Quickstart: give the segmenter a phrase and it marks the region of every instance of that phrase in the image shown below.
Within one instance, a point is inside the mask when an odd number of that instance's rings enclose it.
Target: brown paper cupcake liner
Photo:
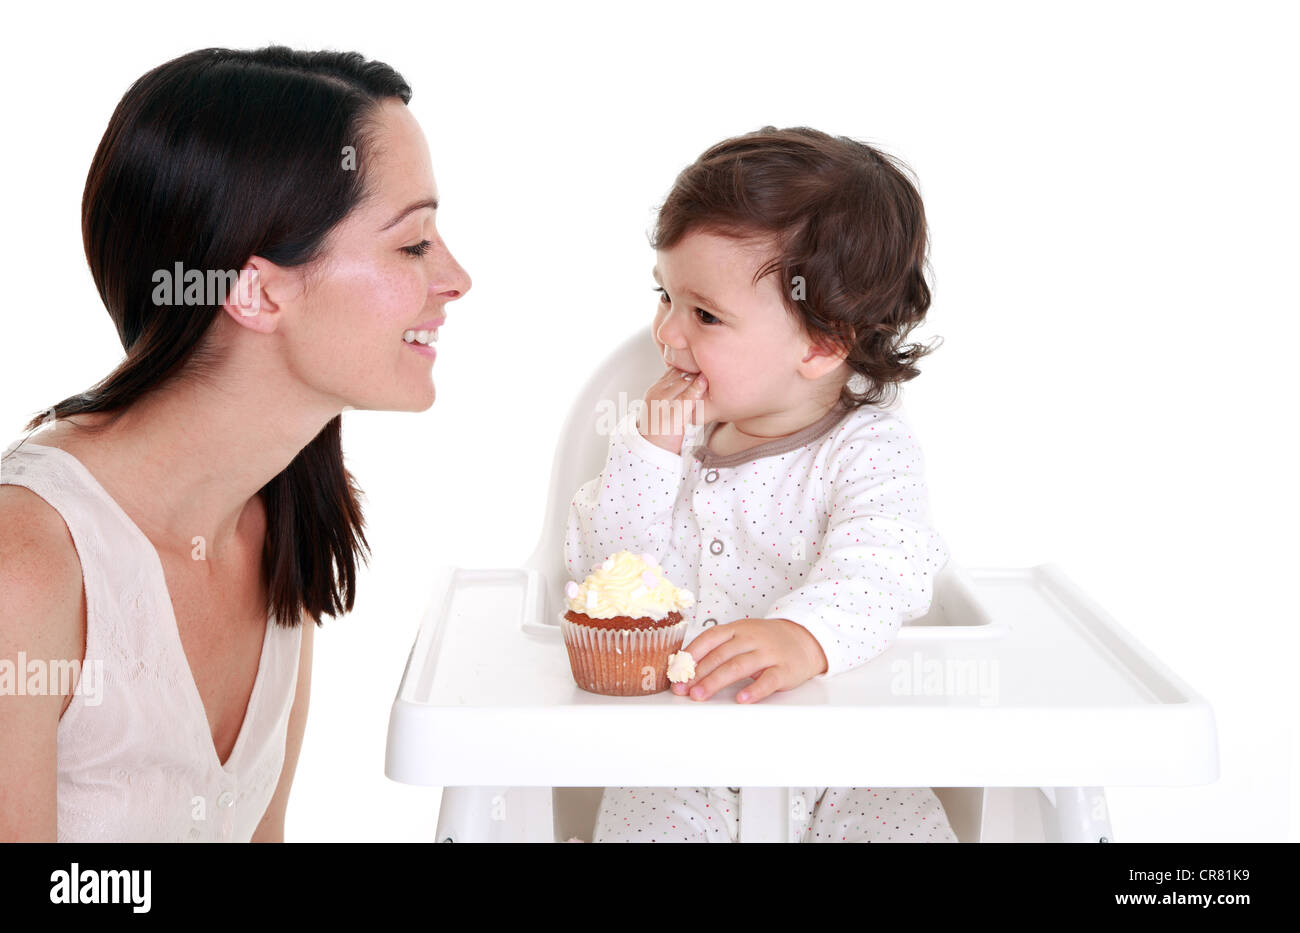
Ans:
[[[579,687],[591,693],[614,696],[637,696],[654,694],[668,689],[667,669],[669,656],[682,648],[687,626],[685,618],[672,626],[645,629],[623,630],[601,629],[572,622],[561,613],[560,622],[574,678]]]

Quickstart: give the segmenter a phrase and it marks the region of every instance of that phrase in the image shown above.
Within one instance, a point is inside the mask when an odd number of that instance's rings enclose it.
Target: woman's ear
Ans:
[[[251,257],[239,272],[233,289],[226,295],[222,305],[224,311],[242,326],[261,333],[272,333],[278,324],[280,308],[269,294],[281,269],[260,257]]]

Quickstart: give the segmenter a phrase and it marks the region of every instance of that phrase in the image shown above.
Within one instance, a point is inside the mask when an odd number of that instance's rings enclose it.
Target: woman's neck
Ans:
[[[179,380],[137,401],[114,421],[100,414],[76,416],[49,429],[60,445],[79,458],[161,552],[182,552],[193,548],[193,538],[202,537],[208,552],[222,553],[236,539],[252,498],[296,457],[340,410],[301,398],[294,405],[293,394],[303,395],[302,384],[258,387],[238,381],[195,383]],[[78,421],[93,427],[105,423],[103,430],[90,431],[79,428]]]

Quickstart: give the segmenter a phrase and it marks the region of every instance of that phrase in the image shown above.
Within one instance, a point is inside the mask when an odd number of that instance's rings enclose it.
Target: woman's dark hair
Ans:
[[[215,364],[203,335],[223,312],[219,303],[177,307],[155,303],[156,270],[240,270],[254,254],[284,267],[305,266],[322,256],[327,235],[366,195],[365,152],[374,142],[374,117],[379,104],[391,97],[409,103],[412,91],[396,70],[352,52],[307,52],[276,46],[255,50],[201,49],[167,62],[137,79],[116,107],[91,164],[82,200],[82,236],[92,276],[127,354],[120,364],[96,385],[53,406],[55,419],[95,412],[112,413],[99,428],[107,427],[137,401],[177,377],[205,379]],[[360,493],[341,455],[341,416],[335,416],[284,470],[259,490],[268,520],[261,562],[268,581],[268,608],[280,626],[295,627],[307,613],[315,622],[353,609],[358,556],[368,561]],[[27,424],[31,430],[49,419],[49,409]],[[343,170],[350,145],[356,170]]]
[[[658,213],[650,241],[654,249],[670,249],[690,233],[700,231],[747,241],[767,241],[776,253],[754,276],[754,283],[776,272],[783,301],[812,339],[848,349],[846,364],[869,383],[860,393],[846,384],[841,390],[841,403],[848,407],[891,402],[899,384],[920,375],[915,363],[938,346],[900,346],[910,330],[922,322],[932,300],[926,278],[928,235],[922,199],[895,159],[865,144],[805,127],[782,129],[768,127],[714,144],[679,174]]]

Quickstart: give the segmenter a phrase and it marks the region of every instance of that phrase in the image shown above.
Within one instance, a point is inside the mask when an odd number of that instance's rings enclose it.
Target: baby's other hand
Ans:
[[[688,683],[671,685],[676,695],[688,695],[695,700],[706,700],[728,685],[747,678],[755,678],[754,683],[743,688],[736,697],[737,702],[750,703],[761,700],[775,692],[793,689],[828,669],[827,660],[819,643],[806,628],[788,619],[758,619],[748,618],[708,628],[684,648],[696,659],[696,677]]]

